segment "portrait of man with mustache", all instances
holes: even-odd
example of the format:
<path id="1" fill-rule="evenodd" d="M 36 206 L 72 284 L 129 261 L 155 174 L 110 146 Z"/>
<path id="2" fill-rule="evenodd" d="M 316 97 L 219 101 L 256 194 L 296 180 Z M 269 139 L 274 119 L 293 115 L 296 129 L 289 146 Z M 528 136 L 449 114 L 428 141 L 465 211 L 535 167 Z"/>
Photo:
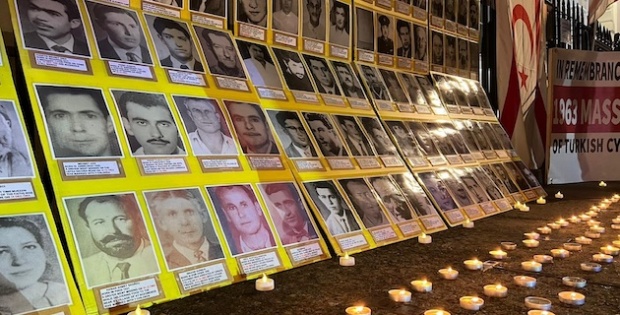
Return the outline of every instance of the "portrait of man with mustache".
<path id="1" fill-rule="evenodd" d="M 225 101 L 226 106 L 241 146 L 244 153 L 249 154 L 279 154 L 278 148 L 273 139 L 274 139 L 264 113 L 259 105 L 250 103 L 231 101 Z"/>

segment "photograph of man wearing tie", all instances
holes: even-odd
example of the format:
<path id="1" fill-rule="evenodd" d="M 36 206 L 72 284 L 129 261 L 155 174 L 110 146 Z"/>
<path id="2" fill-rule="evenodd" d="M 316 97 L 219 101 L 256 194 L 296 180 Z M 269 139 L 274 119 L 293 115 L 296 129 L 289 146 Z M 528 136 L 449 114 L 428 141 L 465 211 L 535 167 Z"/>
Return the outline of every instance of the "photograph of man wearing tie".
<path id="1" fill-rule="evenodd" d="M 308 158 L 317 157 L 317 153 L 311 141 L 307 132 L 302 123 L 300 118 L 296 112 L 292 111 L 280 111 L 270 110 L 268 114 L 274 126 L 279 139 L 285 149 L 286 155 L 290 158 L 297 158 L 295 157 Z"/>
<path id="2" fill-rule="evenodd" d="M 221 0 L 190 0 L 190 10 L 193 11 L 209 14 L 221 17 L 226 17 L 226 3 L 229 1 Z"/>
<path id="3" fill-rule="evenodd" d="M 197 57 L 198 56 L 194 42 L 191 36 L 186 23 L 165 18 L 145 15 L 149 28 L 152 37 L 160 60 L 159 61 L 162 67 L 201 72 L 204 72 L 204 67 Z"/>
<path id="4" fill-rule="evenodd" d="M 328 181 L 308 182 L 304 184 L 315 205 L 319 210 L 324 220 L 329 232 L 333 236 L 357 231 L 361 230 L 354 216 L 354 215 L 345 202 L 341 194 L 335 187 L 333 182 L 330 180 Z"/>
<path id="5" fill-rule="evenodd" d="M 28 0 L 17 2 L 19 14 L 19 19 L 23 37 L 23 42 L 26 49 L 34 49 L 51 51 L 63 54 L 90 57 L 91 55 L 87 42 L 80 12 L 75 0 Z"/>
<path id="6" fill-rule="evenodd" d="M 337 95 L 342 95 L 335 79 L 335 75 L 329 67 L 325 59 L 320 57 L 303 54 L 303 56 L 308 67 L 309 68 L 317 88 L 318 92 L 322 94 Z"/>
<path id="7" fill-rule="evenodd" d="M 369 139 L 365 136 L 360 127 L 353 116 L 335 115 L 339 123 L 340 130 L 345 138 L 350 151 L 353 156 L 370 156 L 374 155 L 374 154 L 369 144 L 370 143 Z"/>
<path id="8" fill-rule="evenodd" d="M 92 21 L 93 31 L 97 40 L 97 45 L 99 50 L 99 54 L 102 59 L 107 59 L 148 64 L 152 64 L 152 60 L 148 49 L 141 25 L 136 12 L 131 10 L 97 3 L 87 2 L 88 11 Z"/>

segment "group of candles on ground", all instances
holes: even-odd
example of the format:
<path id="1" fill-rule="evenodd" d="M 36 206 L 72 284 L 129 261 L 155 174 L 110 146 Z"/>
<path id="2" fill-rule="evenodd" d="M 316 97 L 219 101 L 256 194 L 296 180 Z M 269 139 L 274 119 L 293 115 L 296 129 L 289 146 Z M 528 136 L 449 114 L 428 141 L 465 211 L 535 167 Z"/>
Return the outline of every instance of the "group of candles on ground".
<path id="1" fill-rule="evenodd" d="M 568 219 L 560 219 L 545 226 L 538 228 L 538 232 L 532 232 L 524 233 L 523 246 L 530 248 L 539 247 L 539 238 L 541 234 L 548 235 L 555 229 L 559 229 L 573 223 L 585 222 L 588 227 L 583 236 L 576 237 L 574 242 L 564 243 L 562 247 L 550 250 L 551 255 L 534 255 L 533 260 L 521 262 L 521 268 L 526 271 L 538 273 L 542 271 L 543 265 L 553 262 L 553 258 L 560 259 L 569 257 L 571 252 L 581 251 L 583 245 L 592 244 L 593 239 L 600 238 L 600 234 L 605 232 L 605 228 L 600 226 L 601 222 L 594 220 L 600 211 L 605 210 L 613 203 L 620 201 L 620 195 L 615 194 L 612 198 L 603 200 L 599 205 L 593 207 L 587 212 L 578 216 L 573 216 Z M 603 269 L 600 263 L 612 263 L 614 259 L 620 252 L 620 234 L 617 240 L 613 241 L 613 245 L 600 246 L 600 252 L 592 256 L 593 262 L 580 263 L 581 270 L 592 272 L 599 272 Z M 551 311 L 552 301 L 542 297 L 529 296 L 525 298 L 525 305 L 529 309 L 527 315 L 555 315 Z M 585 294 L 573 291 L 563 291 L 558 293 L 558 298 L 561 303 L 572 306 L 579 306 L 585 304 Z M 476 296 L 462 296 L 459 300 L 459 306 L 466 310 L 477 311 L 486 303 L 483 298 Z M 500 284 L 490 284 L 483 287 L 484 295 L 488 297 L 501 298 L 508 296 L 508 288 Z M 517 244 L 510 242 L 501 242 L 501 249 L 492 250 L 488 253 L 496 260 L 505 260 L 508 256 L 508 252 L 517 248 Z M 412 293 L 404 289 L 393 289 L 388 291 L 391 301 L 407 303 L 411 301 Z M 432 282 L 425 279 L 411 280 L 411 286 L 414 291 L 422 293 L 431 292 L 433 287 Z M 534 288 L 537 282 L 536 278 L 519 274 L 513 278 L 516 285 L 529 288 Z M 587 280 L 577 277 L 567 276 L 562 278 L 562 284 L 577 289 L 585 287 Z M 347 315 L 370 315 L 373 311 L 368 307 L 360 305 L 348 307 L 345 311 Z M 463 261 L 465 269 L 472 270 L 481 270 L 485 264 L 477 258 Z M 457 279 L 459 272 L 449 267 L 438 271 L 439 275 L 444 279 L 449 280 Z M 355 259 L 347 254 L 339 259 L 342 266 L 355 266 Z M 451 315 L 448 311 L 440 309 L 432 309 L 424 312 L 424 315 Z M 419 239 L 419 243 L 428 244 L 432 242 L 432 237 L 423 234 Z M 620 230 L 620 215 L 612 220 L 612 229 Z M 514 207 L 522 211 L 529 211 L 529 207 L 519 203 Z M 546 200 L 542 197 L 537 200 L 537 204 L 545 204 Z M 564 196 L 559 191 L 554 197 L 561 200 Z M 473 223 L 466 227 L 473 227 Z"/>

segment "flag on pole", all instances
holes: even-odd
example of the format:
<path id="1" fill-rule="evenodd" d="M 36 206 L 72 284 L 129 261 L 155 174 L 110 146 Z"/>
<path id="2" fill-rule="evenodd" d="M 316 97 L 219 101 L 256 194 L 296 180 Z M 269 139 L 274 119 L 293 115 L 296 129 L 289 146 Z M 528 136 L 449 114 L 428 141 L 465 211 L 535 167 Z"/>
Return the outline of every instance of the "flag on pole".
<path id="1" fill-rule="evenodd" d="M 588 14 L 588 18 L 589 24 L 592 24 L 599 19 L 610 5 L 617 1 L 618 0 L 589 0 Z"/>
<path id="2" fill-rule="evenodd" d="M 532 169 L 537 169 L 541 167 L 545 157 L 546 127 L 547 113 L 546 104 L 546 75 L 545 68 L 546 54 L 545 35 L 546 7 L 543 0 L 504 0 L 496 1 L 497 23 L 497 65 L 498 99 L 500 114 L 500 121 L 509 136 L 516 151 L 527 166 Z"/>

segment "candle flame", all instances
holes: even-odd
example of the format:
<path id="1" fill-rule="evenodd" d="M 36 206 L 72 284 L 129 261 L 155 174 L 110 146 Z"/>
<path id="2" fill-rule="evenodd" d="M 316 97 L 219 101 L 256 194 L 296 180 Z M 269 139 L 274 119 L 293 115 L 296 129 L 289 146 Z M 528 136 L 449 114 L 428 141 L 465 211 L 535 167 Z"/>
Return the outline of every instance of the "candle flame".
<path id="1" fill-rule="evenodd" d="M 362 306 L 358 306 L 355 308 L 355 312 L 360 313 L 362 312 L 364 307 Z"/>
<path id="2" fill-rule="evenodd" d="M 576 298 L 576 294 L 574 293 L 575 292 L 571 293 L 571 299 L 575 299 Z"/>
<path id="3" fill-rule="evenodd" d="M 263 281 L 267 281 L 268 278 L 267 277 L 265 273 L 263 273 L 262 276 L 261 280 Z"/>
<path id="4" fill-rule="evenodd" d="M 444 315 L 444 312 L 443 311 L 439 311 L 435 314 L 440 315 Z"/>
<path id="5" fill-rule="evenodd" d="M 474 297 L 470 300 L 474 303 L 478 303 L 479 298 L 478 297 Z"/>
<path id="6" fill-rule="evenodd" d="M 502 289 L 502 285 L 501 284 L 497 284 L 496 287 L 497 291 L 498 290 Z"/>
<path id="7" fill-rule="evenodd" d="M 427 235 L 424 233 L 422 233 L 421 238 L 426 238 Z"/>
<path id="8" fill-rule="evenodd" d="M 344 258 L 346 259 L 350 258 L 349 257 L 348 253 L 345 253 Z"/>

